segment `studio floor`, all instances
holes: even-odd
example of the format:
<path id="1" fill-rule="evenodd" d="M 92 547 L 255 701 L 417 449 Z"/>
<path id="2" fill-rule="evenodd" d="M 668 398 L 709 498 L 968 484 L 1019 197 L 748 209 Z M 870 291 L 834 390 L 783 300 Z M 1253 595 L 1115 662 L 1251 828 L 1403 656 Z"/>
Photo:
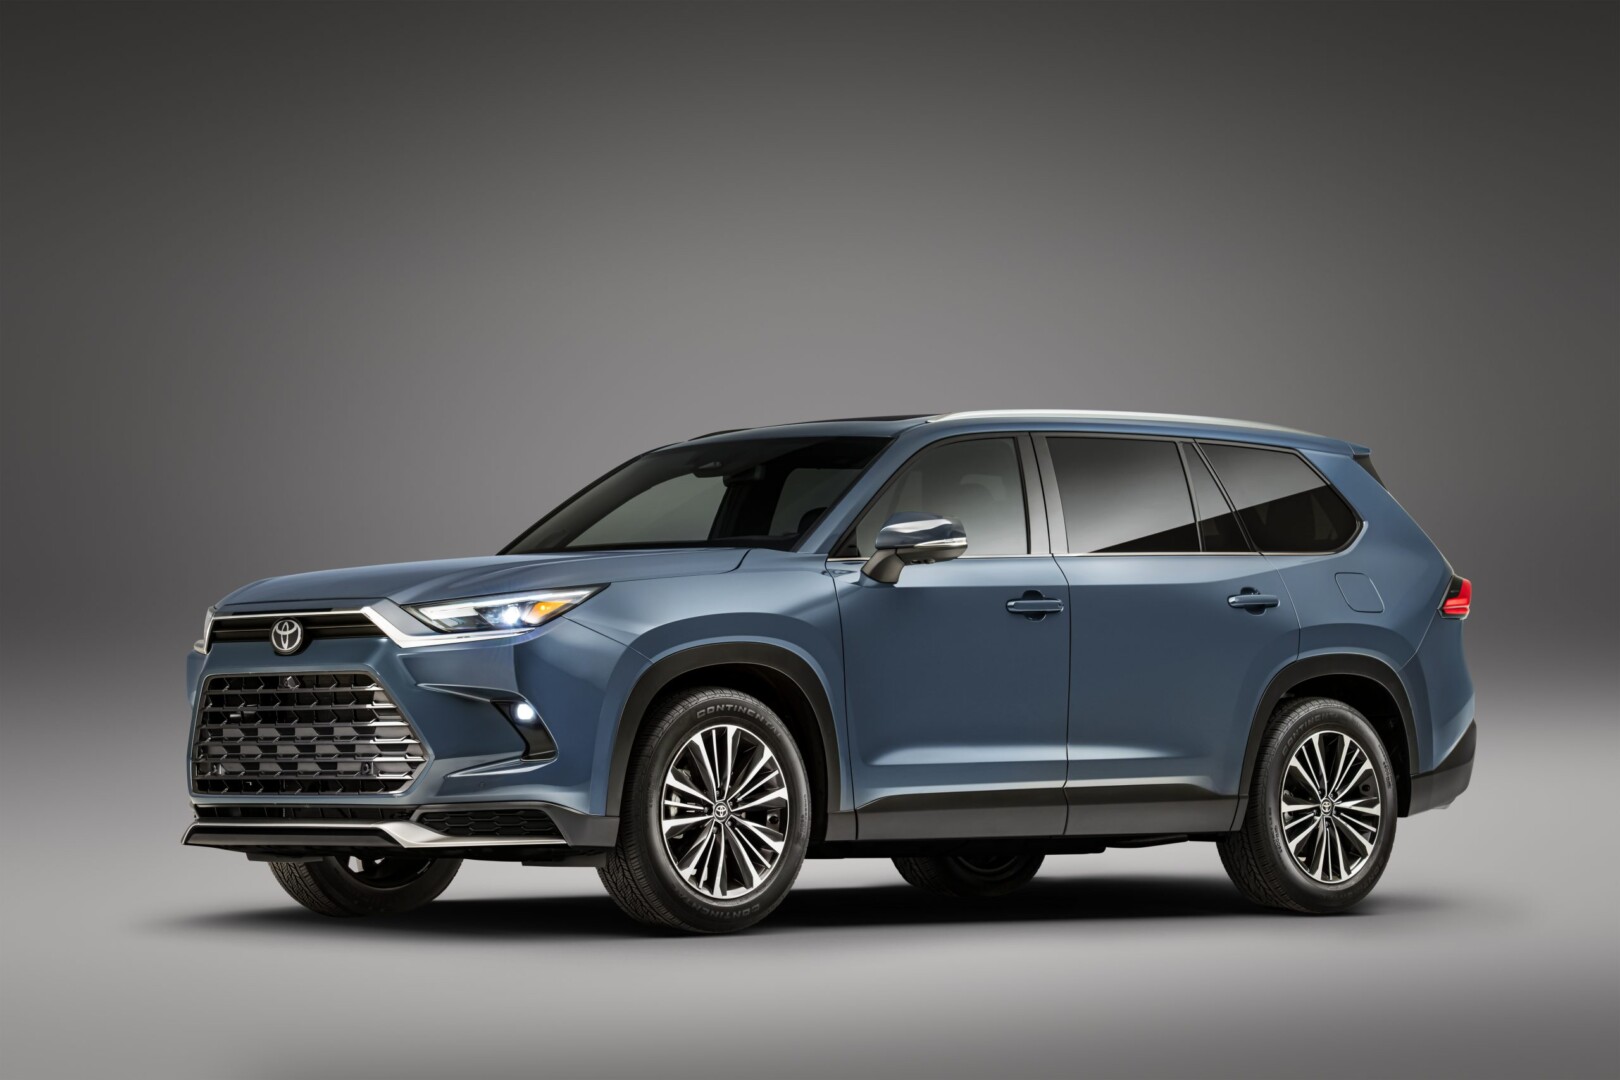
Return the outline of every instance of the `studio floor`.
<path id="1" fill-rule="evenodd" d="M 1402 822 L 1394 860 L 1373 898 L 1348 916 L 1313 919 L 1255 911 L 1236 896 L 1207 844 L 1053 858 L 1027 891 L 992 905 L 963 907 L 913 891 L 885 861 L 811 862 L 783 907 L 754 933 L 707 939 L 654 936 L 623 919 L 591 872 L 469 864 L 444 897 L 418 914 L 382 921 L 329 921 L 306 913 L 281 894 L 265 868 L 225 854 L 179 848 L 183 805 L 172 821 L 141 813 L 70 844 L 71 819 L 34 813 L 47 830 L 26 841 L 9 832 L 7 865 L 38 868 L 7 879 L 3 1072 L 6 1077 L 304 1077 L 885 1076 L 1598 1077 L 1620 1066 L 1620 954 L 1609 809 L 1615 734 L 1606 703 L 1595 694 L 1562 703 L 1556 723 L 1543 725 L 1532 702 L 1496 700 L 1482 720 L 1481 758 L 1472 789 L 1451 809 Z M 60 846 L 18 857 L 52 831 Z"/>

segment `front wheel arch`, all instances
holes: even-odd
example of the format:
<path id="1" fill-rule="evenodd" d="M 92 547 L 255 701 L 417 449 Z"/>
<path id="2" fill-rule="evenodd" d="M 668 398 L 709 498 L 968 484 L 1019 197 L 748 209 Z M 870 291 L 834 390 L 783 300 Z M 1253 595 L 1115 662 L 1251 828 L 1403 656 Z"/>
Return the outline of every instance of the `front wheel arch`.
<path id="1" fill-rule="evenodd" d="M 787 648 L 767 643 L 739 641 L 699 645 L 664 656 L 641 673 L 622 707 L 609 761 L 606 811 L 610 816 L 622 813 L 628 764 L 637 737 L 653 705 L 668 693 L 703 686 L 722 686 L 759 698 L 775 711 L 792 734 L 805 764 L 811 787 L 812 817 L 811 840 L 853 839 L 853 828 L 846 837 L 830 824 L 842 802 L 841 757 L 830 699 L 822 680 L 808 662 Z"/>

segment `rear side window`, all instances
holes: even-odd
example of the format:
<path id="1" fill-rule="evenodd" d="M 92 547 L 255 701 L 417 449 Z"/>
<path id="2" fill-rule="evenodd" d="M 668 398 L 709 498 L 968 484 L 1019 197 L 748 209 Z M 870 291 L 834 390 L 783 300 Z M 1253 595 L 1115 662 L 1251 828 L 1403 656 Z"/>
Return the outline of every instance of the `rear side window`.
<path id="1" fill-rule="evenodd" d="M 1200 551 L 1198 531 L 1178 448 L 1174 442 L 1100 437 L 1048 437 L 1047 444 L 1056 477 L 1069 553 L 1187 553 Z"/>
<path id="2" fill-rule="evenodd" d="M 1215 444 L 1199 444 L 1232 501 L 1249 536 L 1262 551 L 1310 553 L 1334 552 L 1349 543 L 1357 528 L 1357 519 L 1347 503 L 1298 455 L 1289 451 Z"/>
<path id="3" fill-rule="evenodd" d="M 1214 553 L 1231 553 L 1248 552 L 1252 550 L 1244 538 L 1234 513 L 1196 449 L 1190 444 L 1183 444 L 1189 482 L 1193 493 L 1200 537 L 1204 551 Z"/>

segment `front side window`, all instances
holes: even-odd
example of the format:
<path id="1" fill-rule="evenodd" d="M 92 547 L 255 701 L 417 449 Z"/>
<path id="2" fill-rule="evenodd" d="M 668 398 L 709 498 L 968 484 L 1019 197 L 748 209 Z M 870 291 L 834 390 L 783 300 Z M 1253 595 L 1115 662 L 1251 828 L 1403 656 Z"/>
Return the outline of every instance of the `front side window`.
<path id="1" fill-rule="evenodd" d="M 918 512 L 953 518 L 962 523 L 968 542 L 967 555 L 1012 555 L 1029 553 L 1028 523 L 1017 446 L 1012 438 L 984 438 L 942 443 L 923 450 L 907 463 L 858 521 L 850 541 L 837 554 L 867 558 L 873 553 L 876 534 L 893 513 Z"/>
<path id="2" fill-rule="evenodd" d="M 1199 444 L 1238 513 L 1249 536 L 1262 551 L 1302 553 L 1324 553 L 1341 549 L 1354 535 L 1359 524 L 1352 510 L 1339 494 L 1298 455 L 1290 451 L 1218 444 Z"/>
<path id="3" fill-rule="evenodd" d="M 1191 553 L 1200 551 L 1199 533 L 1177 445 L 1171 441 L 1100 437 L 1048 437 L 1047 444 L 1057 482 L 1067 540 L 1066 550 L 1072 554 Z"/>
<path id="4" fill-rule="evenodd" d="M 818 439 L 764 438 L 670 447 L 637 458 L 570 500 L 506 549 L 507 555 L 575 550 L 700 546 L 791 548 L 832 507 L 889 440 L 879 438 L 847 437 Z"/>

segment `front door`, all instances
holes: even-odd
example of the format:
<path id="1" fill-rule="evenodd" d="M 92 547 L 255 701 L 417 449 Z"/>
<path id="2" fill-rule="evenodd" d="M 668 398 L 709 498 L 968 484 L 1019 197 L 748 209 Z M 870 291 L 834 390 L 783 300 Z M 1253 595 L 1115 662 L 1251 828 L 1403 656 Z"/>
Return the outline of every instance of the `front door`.
<path id="1" fill-rule="evenodd" d="M 869 556 L 876 532 L 891 514 L 912 510 L 962 521 L 969 542 L 966 554 L 952 561 L 906 567 L 893 586 L 870 581 L 852 558 L 830 560 L 843 626 L 852 774 L 860 839 L 1057 835 L 1064 831 L 1069 638 L 1066 580 L 1046 548 L 1044 514 L 1038 506 L 1033 529 L 1025 493 L 1035 476 L 1032 445 L 1025 436 L 992 436 L 949 441 L 926 448 L 905 465 L 858 522 L 845 555 Z"/>

